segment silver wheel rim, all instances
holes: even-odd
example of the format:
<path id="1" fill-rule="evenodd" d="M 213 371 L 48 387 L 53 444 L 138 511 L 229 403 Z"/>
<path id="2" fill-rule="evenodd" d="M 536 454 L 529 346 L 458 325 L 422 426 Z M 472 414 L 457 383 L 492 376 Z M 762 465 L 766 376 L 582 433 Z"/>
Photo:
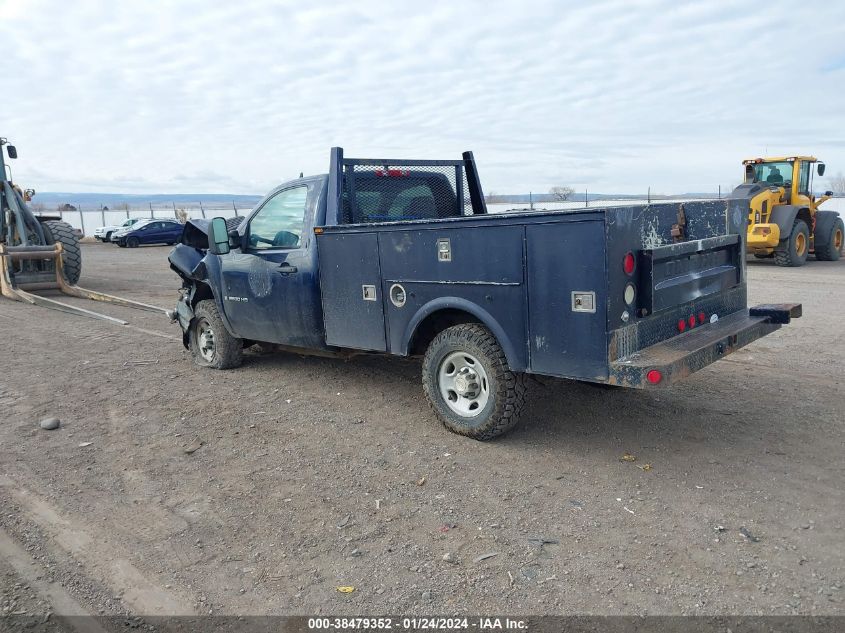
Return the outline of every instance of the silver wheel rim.
<path id="1" fill-rule="evenodd" d="M 490 387 L 487 373 L 478 359 L 471 354 L 461 351 L 451 353 L 444 358 L 438 369 L 438 385 L 442 398 L 451 411 L 462 417 L 471 418 L 480 414 L 486 406 L 490 396 Z"/>
<path id="2" fill-rule="evenodd" d="M 214 332 L 209 323 L 202 319 L 197 326 L 197 334 L 198 350 L 202 358 L 208 362 L 212 362 L 215 354 L 215 343 Z"/>

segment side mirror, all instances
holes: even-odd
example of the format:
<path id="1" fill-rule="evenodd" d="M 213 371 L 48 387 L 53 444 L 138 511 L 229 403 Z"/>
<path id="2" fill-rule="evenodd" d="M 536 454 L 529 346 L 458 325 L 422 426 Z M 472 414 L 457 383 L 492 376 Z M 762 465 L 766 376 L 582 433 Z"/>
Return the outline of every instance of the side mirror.
<path id="1" fill-rule="evenodd" d="M 224 218 L 217 217 L 212 219 L 209 229 L 208 237 L 209 245 L 209 252 L 216 255 L 222 255 L 226 254 L 230 251 L 229 236 L 227 226 Z"/>
<path id="2" fill-rule="evenodd" d="M 7 148 L 7 152 L 10 159 L 17 159 L 18 155 L 17 152 L 16 147 L 12 145 L 8 145 Z"/>
<path id="3" fill-rule="evenodd" d="M 825 172 L 825 164 L 823 163 L 818 163 L 817 166 L 817 172 L 819 176 L 823 176 Z"/>
<path id="4" fill-rule="evenodd" d="M 825 191 L 824 194 L 826 196 L 833 196 L 834 192 L 832 191 Z"/>

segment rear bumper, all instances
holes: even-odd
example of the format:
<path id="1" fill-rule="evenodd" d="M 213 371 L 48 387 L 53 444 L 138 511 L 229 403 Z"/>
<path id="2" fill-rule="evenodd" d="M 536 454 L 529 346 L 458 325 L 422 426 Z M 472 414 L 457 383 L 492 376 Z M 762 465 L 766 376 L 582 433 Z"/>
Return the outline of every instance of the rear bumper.
<path id="1" fill-rule="evenodd" d="M 781 238 L 778 224 L 770 224 L 750 224 L 747 231 L 747 250 L 751 251 L 765 249 L 769 249 L 777 247 Z"/>
<path id="2" fill-rule="evenodd" d="M 704 325 L 614 361 L 610 365 L 609 383 L 626 387 L 643 388 L 665 387 L 678 381 L 710 364 L 789 323 L 791 318 L 801 317 L 801 304 L 780 304 L 759 306 L 731 314 L 714 323 Z M 659 380 L 655 382 L 648 377 L 655 379 L 659 373 Z"/>

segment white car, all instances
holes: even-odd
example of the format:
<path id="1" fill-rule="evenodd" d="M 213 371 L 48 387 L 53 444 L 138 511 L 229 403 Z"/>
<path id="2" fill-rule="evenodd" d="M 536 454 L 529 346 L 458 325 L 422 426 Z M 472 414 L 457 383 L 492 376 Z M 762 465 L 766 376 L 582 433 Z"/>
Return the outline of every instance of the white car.
<path id="1" fill-rule="evenodd" d="M 139 221 L 142 218 L 129 218 L 119 225 L 105 226 L 94 229 L 94 237 L 98 240 L 105 242 L 110 242 L 113 234 L 119 230 L 125 229 L 130 227 Z"/>

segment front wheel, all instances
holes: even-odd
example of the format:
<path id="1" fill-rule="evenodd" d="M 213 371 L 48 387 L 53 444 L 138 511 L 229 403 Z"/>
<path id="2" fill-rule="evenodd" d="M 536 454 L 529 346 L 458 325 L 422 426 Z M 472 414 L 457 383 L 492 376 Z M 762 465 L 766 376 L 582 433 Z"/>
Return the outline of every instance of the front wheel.
<path id="1" fill-rule="evenodd" d="M 136 237 L 129 237 L 126 241 L 126 245 L 130 248 L 136 248 L 139 246 L 140 242 L 138 238 Z"/>
<path id="2" fill-rule="evenodd" d="M 481 324 L 460 324 L 444 330 L 429 345 L 423 362 L 422 379 L 425 393 L 435 413 L 446 428 L 453 432 L 479 440 L 488 440 L 500 436 L 516 426 L 525 404 L 526 383 L 524 374 L 510 371 L 504 352 L 491 332 Z"/>
<path id="3" fill-rule="evenodd" d="M 110 242 L 111 240 L 112 232 L 107 232 L 104 239 L 102 241 L 106 242 Z"/>
<path id="4" fill-rule="evenodd" d="M 225 327 L 213 300 L 203 300 L 198 303 L 195 310 L 195 317 L 192 322 L 189 332 L 189 349 L 196 365 L 218 369 L 227 369 L 239 366 L 242 360 L 243 341 L 231 335 Z"/>
<path id="5" fill-rule="evenodd" d="M 804 220 L 796 219 L 793 225 L 791 233 L 788 239 L 784 240 L 774 252 L 775 263 L 780 266 L 797 267 L 803 265 L 806 261 L 809 250 L 809 230 L 807 224 Z"/>

